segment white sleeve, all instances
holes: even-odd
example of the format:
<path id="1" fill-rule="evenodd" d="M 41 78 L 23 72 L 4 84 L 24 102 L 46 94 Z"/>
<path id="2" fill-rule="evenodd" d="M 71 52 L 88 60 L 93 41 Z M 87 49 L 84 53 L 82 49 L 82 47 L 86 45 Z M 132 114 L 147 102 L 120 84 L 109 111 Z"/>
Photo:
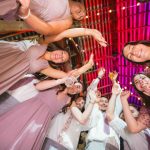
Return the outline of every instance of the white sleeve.
<path id="1" fill-rule="evenodd" d="M 97 125 L 98 121 L 100 118 L 100 114 L 101 112 L 99 110 L 98 104 L 94 104 L 94 106 L 88 121 L 87 124 L 86 124 L 89 129 L 92 128 Z"/>
<path id="2" fill-rule="evenodd" d="M 114 112 L 115 116 L 119 116 L 122 111 L 123 110 L 121 101 L 120 94 L 119 94 L 116 99 L 115 110 Z"/>
<path id="3" fill-rule="evenodd" d="M 22 41 L 16 42 L 16 44 L 19 48 L 20 50 L 24 51 L 28 50 L 31 46 L 36 45 L 39 43 L 35 40 L 24 40 Z"/>
<path id="4" fill-rule="evenodd" d="M 94 79 L 88 87 L 87 89 L 87 93 L 89 90 L 93 90 L 96 91 L 97 90 L 97 86 L 99 82 L 99 79 L 97 78 L 95 79 Z"/>
<path id="5" fill-rule="evenodd" d="M 90 90 L 92 90 L 96 91 L 97 90 L 97 86 L 99 82 L 99 79 L 97 78 L 95 79 L 94 79 L 90 85 L 89 85 L 87 89 L 86 102 L 85 107 L 86 109 L 88 105 L 90 100 L 89 94 Z"/>
<path id="6" fill-rule="evenodd" d="M 123 137 L 122 131 L 123 133 L 126 126 L 126 124 L 123 120 L 116 116 L 110 123 L 109 121 L 109 125 L 114 129 L 117 134 L 123 138 L 122 135 Z"/>

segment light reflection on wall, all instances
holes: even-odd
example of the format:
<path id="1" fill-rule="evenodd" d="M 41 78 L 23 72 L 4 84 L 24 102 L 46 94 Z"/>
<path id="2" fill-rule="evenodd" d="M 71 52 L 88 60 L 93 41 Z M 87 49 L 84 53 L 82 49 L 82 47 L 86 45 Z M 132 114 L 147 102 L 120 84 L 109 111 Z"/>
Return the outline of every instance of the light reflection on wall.
<path id="1" fill-rule="evenodd" d="M 87 15 L 84 19 L 82 23 L 83 27 L 91 28 L 95 28 L 102 32 L 102 34 L 110 45 L 106 48 L 101 47 L 96 41 L 89 37 L 83 38 L 83 45 L 85 61 L 88 60 L 91 53 L 94 53 L 95 67 L 91 71 L 86 74 L 88 84 L 90 84 L 93 78 L 96 78 L 97 74 L 97 69 L 102 66 L 106 68 L 106 74 L 102 80 L 100 81 L 99 88 L 104 96 L 111 96 L 111 88 L 112 84 L 108 77 L 109 71 L 116 70 L 119 72 L 119 77 L 118 79 L 122 87 L 127 87 L 127 89 L 130 89 L 133 94 L 129 100 L 129 102 L 133 103 L 140 106 L 142 102 L 137 99 L 139 98 L 133 95 L 137 95 L 130 83 L 132 76 L 136 73 L 143 71 L 143 66 L 133 64 L 125 60 L 121 54 L 123 47 L 125 43 L 130 41 L 145 40 L 150 40 L 150 3 L 137 3 L 136 0 L 104 0 L 85 0 L 85 3 L 87 11 Z"/>

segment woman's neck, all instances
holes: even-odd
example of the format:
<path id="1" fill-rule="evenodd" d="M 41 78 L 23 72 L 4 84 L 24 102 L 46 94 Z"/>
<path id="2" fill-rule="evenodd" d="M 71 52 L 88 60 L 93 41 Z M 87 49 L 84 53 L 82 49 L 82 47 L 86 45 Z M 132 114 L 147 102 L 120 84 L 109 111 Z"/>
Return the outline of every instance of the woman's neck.
<path id="1" fill-rule="evenodd" d="M 46 51 L 42 57 L 40 57 L 46 60 L 51 61 L 51 52 Z"/>

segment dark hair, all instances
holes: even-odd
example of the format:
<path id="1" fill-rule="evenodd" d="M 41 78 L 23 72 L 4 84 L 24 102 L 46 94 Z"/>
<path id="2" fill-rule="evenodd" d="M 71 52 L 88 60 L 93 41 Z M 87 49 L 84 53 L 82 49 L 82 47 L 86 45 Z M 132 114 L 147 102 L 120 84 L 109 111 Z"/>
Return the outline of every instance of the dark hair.
<path id="1" fill-rule="evenodd" d="M 150 96 L 149 96 L 145 94 L 141 91 L 138 90 L 135 84 L 134 79 L 136 75 L 142 74 L 148 77 L 149 79 L 149 76 L 143 73 L 137 73 L 139 74 L 135 74 L 132 79 L 132 84 L 135 89 L 142 99 L 143 101 L 146 105 L 146 106 L 150 106 Z"/>
<path id="2" fill-rule="evenodd" d="M 65 50 L 57 44 L 56 43 L 54 44 L 52 43 L 48 45 L 47 50 L 48 51 L 52 51 L 59 50 L 66 51 L 68 53 L 69 57 L 70 60 L 70 55 L 68 51 L 66 50 Z M 48 61 L 50 66 L 55 69 L 62 70 L 62 66 L 66 63 L 68 62 L 58 63 L 56 65 L 56 63 L 49 61 Z M 53 79 L 49 77 L 42 73 L 38 72 L 36 72 L 35 74 L 34 72 L 34 76 L 38 79 L 40 80 L 49 79 Z"/>
<path id="3" fill-rule="evenodd" d="M 47 50 L 48 51 L 53 52 L 51 51 L 61 50 L 67 52 L 69 56 L 69 60 L 70 59 L 70 55 L 68 51 L 64 49 L 57 44 L 52 44 L 52 43 L 48 45 Z M 60 66 L 66 63 L 66 62 L 59 63 L 55 63 L 51 61 L 49 61 L 49 64 L 53 67 L 57 66 L 56 67 L 59 65 Z"/>
<path id="4" fill-rule="evenodd" d="M 129 42 L 124 45 L 124 47 L 130 44 L 131 45 L 133 45 L 142 44 L 150 47 L 150 41 L 146 41 L 142 40 L 143 41 L 135 41 Z M 122 54 L 124 57 L 124 58 L 133 63 L 140 64 L 142 65 L 146 63 L 150 63 L 150 60 L 149 60 L 142 62 L 137 62 L 130 60 L 129 59 L 125 57 L 124 53 L 124 49 L 123 47 Z"/>
<path id="5" fill-rule="evenodd" d="M 79 93 L 78 94 L 70 95 L 72 94 L 67 94 L 70 98 L 71 96 L 71 101 L 62 108 L 62 112 L 66 113 L 67 112 L 67 108 L 70 107 L 73 101 L 77 101 L 75 100 L 79 97 L 81 97 Z M 62 86 L 61 84 L 62 88 L 63 89 L 60 89 L 57 93 L 58 95 L 58 93 L 63 91 L 66 87 L 64 83 Z M 80 83 L 82 82 L 78 80 L 79 84 Z"/>

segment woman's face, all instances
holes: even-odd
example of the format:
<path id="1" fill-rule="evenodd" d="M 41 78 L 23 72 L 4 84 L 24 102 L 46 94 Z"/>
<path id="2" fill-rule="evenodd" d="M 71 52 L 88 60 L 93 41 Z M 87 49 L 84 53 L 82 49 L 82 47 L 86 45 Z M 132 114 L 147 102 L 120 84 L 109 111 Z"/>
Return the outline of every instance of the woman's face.
<path id="1" fill-rule="evenodd" d="M 84 97 L 79 97 L 76 101 L 76 105 L 81 111 L 84 106 L 85 102 L 83 98 Z"/>
<path id="2" fill-rule="evenodd" d="M 77 4 L 79 5 L 74 5 L 71 9 L 71 13 L 73 18 L 76 20 L 82 20 L 86 15 L 86 13 L 85 8 L 83 4 Z"/>
<path id="3" fill-rule="evenodd" d="M 129 44 L 125 46 L 123 50 L 123 53 L 126 58 L 134 62 L 144 62 L 150 60 L 150 56 L 149 58 L 150 52 L 150 47 L 143 44 L 140 44 L 134 45 Z"/>
<path id="4" fill-rule="evenodd" d="M 69 87 L 68 88 L 68 94 L 72 94 L 71 95 L 80 93 L 81 92 L 83 88 L 81 83 L 75 83 L 73 86 Z"/>
<path id="5" fill-rule="evenodd" d="M 134 83 L 137 89 L 147 95 L 150 96 L 150 78 L 142 74 L 137 74 L 134 78 Z"/>
<path id="6" fill-rule="evenodd" d="M 50 53 L 50 61 L 54 62 L 55 63 L 63 63 L 68 61 L 69 60 L 69 56 L 68 52 L 61 50 L 56 50 L 51 52 Z"/>

